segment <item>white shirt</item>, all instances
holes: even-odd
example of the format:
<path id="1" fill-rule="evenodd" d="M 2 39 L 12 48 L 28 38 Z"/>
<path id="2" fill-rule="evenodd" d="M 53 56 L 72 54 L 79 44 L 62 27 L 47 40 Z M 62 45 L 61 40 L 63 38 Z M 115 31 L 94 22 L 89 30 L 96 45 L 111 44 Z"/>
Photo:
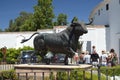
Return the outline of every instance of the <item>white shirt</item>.
<path id="1" fill-rule="evenodd" d="M 88 55 L 85 55 L 83 59 L 85 62 L 86 63 L 90 63 L 90 58 L 91 56 L 87 54 Z"/>
<path id="2" fill-rule="evenodd" d="M 102 54 L 101 57 L 101 61 L 103 62 L 107 62 L 106 58 L 109 56 L 106 54 Z"/>

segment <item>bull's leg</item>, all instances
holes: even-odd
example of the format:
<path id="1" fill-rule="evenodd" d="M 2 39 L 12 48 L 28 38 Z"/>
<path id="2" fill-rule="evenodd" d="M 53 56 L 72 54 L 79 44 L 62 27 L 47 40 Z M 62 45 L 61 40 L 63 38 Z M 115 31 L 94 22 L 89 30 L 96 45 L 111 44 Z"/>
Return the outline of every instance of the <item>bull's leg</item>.
<path id="1" fill-rule="evenodd" d="M 69 46 L 69 50 L 73 53 L 74 56 L 76 52 L 70 47 Z"/>
<path id="2" fill-rule="evenodd" d="M 43 38 L 39 36 L 36 36 L 34 40 L 34 47 L 35 51 L 38 51 L 41 58 L 41 62 L 44 63 L 44 56 L 46 55 L 47 51 L 46 46 L 45 48 L 45 43 Z"/>
<path id="3" fill-rule="evenodd" d="M 45 59 L 44 58 L 47 52 L 41 51 L 40 55 L 41 57 L 41 62 L 44 63 L 45 61 Z"/>
<path id="4" fill-rule="evenodd" d="M 43 64 L 44 60 L 45 52 L 37 51 L 39 50 L 34 50 L 34 53 L 31 54 L 31 56 L 39 55 L 41 58 L 42 59 L 38 59 L 38 62 L 42 62 Z"/>
<path id="5" fill-rule="evenodd" d="M 68 65 L 68 55 L 65 56 L 64 64 L 67 65 Z"/>
<path id="6" fill-rule="evenodd" d="M 35 56 L 37 52 L 38 53 L 39 52 L 35 50 L 31 55 L 31 56 Z"/>

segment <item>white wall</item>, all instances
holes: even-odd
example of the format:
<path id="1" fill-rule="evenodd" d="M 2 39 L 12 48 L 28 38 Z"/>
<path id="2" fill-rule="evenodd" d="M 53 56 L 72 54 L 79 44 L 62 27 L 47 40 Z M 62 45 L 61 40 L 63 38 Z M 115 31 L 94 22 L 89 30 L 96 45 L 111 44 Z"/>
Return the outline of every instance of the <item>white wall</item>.
<path id="1" fill-rule="evenodd" d="M 108 17 L 109 11 L 106 11 L 106 5 L 103 6 L 103 7 L 96 11 L 95 15 L 94 16 L 94 20 L 93 24 L 100 25 L 105 25 L 109 24 L 109 15 Z"/>
<path id="2" fill-rule="evenodd" d="M 15 45 L 16 40 L 15 42 L 16 38 L 16 34 L 7 33 L 3 33 L 1 34 L 0 35 L 0 48 L 6 46 L 7 47 L 8 45 L 8 48 L 15 47 L 16 43 Z"/>
<path id="3" fill-rule="evenodd" d="M 101 54 L 102 49 L 103 50 L 106 50 L 106 39 L 105 41 L 106 37 L 106 34 L 105 36 L 106 32 L 105 27 L 101 26 L 103 27 L 97 28 L 97 26 L 96 26 L 92 28 L 88 28 L 88 33 L 83 35 L 80 39 L 80 41 L 86 41 L 84 42 L 89 41 L 91 41 L 91 49 L 93 45 L 96 46 L 96 49 L 99 54 Z M 83 50 L 85 51 L 86 50 L 86 46 L 83 46 Z"/>
<path id="4" fill-rule="evenodd" d="M 0 48 L 4 47 L 5 46 L 8 48 L 16 48 L 21 47 L 25 45 L 28 46 L 26 45 L 32 46 L 33 45 L 32 42 L 33 44 L 32 40 L 31 40 L 27 42 L 22 44 L 20 43 L 23 38 L 25 37 L 26 38 L 30 37 L 33 33 L 34 32 L 0 32 L 0 38 L 1 36 L 0 41 Z"/>
<path id="5" fill-rule="evenodd" d="M 21 43 L 22 39 L 27 39 L 35 32 L 27 32 L 29 33 L 26 32 L 24 33 L 22 33 L 16 34 L 16 44 L 15 48 L 17 48 L 25 46 L 29 46 L 33 47 L 33 41 L 34 37 L 35 37 L 34 35 L 33 38 L 32 38 L 28 41 L 24 43 Z"/>
<path id="6" fill-rule="evenodd" d="M 120 49 L 119 45 L 119 41 L 120 37 L 118 33 L 120 33 L 120 5 L 119 0 L 111 0 L 110 3 L 110 11 L 109 15 L 110 25 L 110 30 L 111 40 L 110 44 L 111 42 L 111 48 L 114 48 L 116 51 L 116 53 L 120 53 L 119 50 Z"/>

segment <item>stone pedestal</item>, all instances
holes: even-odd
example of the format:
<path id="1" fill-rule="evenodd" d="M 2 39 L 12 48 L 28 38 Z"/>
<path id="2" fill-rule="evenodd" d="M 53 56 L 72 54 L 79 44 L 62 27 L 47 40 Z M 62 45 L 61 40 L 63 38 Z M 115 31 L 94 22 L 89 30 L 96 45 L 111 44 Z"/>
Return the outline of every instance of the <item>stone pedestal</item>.
<path id="1" fill-rule="evenodd" d="M 74 65 L 76 64 L 72 65 L 74 64 L 64 65 L 33 65 L 29 64 L 31 65 L 27 64 L 21 64 L 17 65 L 14 65 L 14 70 L 15 68 L 16 72 L 39 72 L 43 71 L 41 72 L 45 71 L 49 71 L 62 70 L 67 70 L 80 69 L 88 69 L 92 67 L 92 65 L 82 64 Z"/>
<path id="2" fill-rule="evenodd" d="M 53 77 L 56 77 L 57 72 L 63 72 L 63 71 L 68 73 L 68 75 L 70 71 L 76 69 L 88 69 L 92 67 L 92 65 L 88 65 L 84 64 L 77 65 L 73 64 L 75 65 L 71 64 L 67 65 L 54 65 L 56 64 L 52 65 L 42 65 L 44 64 L 37 65 L 22 64 L 18 65 L 15 65 L 14 68 L 16 72 L 18 75 L 19 79 L 23 80 L 26 79 L 27 80 L 29 77 L 29 79 L 38 80 L 44 80 L 45 78 L 49 78 L 51 74 L 55 76 Z"/>

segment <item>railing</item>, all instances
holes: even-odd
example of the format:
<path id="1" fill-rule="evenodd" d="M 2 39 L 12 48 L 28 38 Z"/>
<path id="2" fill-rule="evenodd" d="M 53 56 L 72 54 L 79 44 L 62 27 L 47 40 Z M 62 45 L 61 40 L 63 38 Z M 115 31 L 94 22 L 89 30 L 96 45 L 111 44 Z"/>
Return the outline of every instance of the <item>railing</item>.
<path id="1" fill-rule="evenodd" d="M 19 73 L 16 73 L 18 78 L 18 80 L 120 80 L 120 78 L 118 79 L 114 74 L 114 68 L 113 71 L 113 76 L 109 77 L 107 71 L 108 73 L 108 69 L 106 69 L 106 74 L 104 74 L 100 73 L 99 69 L 94 70 L 88 69 L 90 70 L 81 70 L 80 72 L 75 70 L 76 71 L 71 72 L 70 70 L 66 71 L 62 71 L 54 72 L 56 71 L 46 72 L 30 72 L 24 73 L 26 72 L 22 73 L 23 72 Z M 81 76 L 80 74 L 81 72 Z"/>
<path id="2" fill-rule="evenodd" d="M 100 73 L 100 75 L 98 71 L 99 70 L 81 70 L 80 72 L 78 71 L 72 71 L 74 72 L 70 71 L 61 71 L 55 72 L 57 71 L 45 72 L 36 72 L 38 71 L 34 72 L 19 72 L 14 74 L 16 74 L 16 78 L 14 79 L 13 78 L 13 76 L 11 76 L 11 77 L 6 79 L 3 77 L 2 76 L 0 80 L 114 80 L 120 80 L 120 79 L 115 79 L 117 78 L 113 73 L 113 76 L 112 77 L 108 76 L 108 74 L 107 73 L 105 74 Z M 114 69 L 113 72 L 114 74 Z M 107 68 L 106 71 L 107 72 Z M 81 72 L 81 76 L 80 74 Z"/>

